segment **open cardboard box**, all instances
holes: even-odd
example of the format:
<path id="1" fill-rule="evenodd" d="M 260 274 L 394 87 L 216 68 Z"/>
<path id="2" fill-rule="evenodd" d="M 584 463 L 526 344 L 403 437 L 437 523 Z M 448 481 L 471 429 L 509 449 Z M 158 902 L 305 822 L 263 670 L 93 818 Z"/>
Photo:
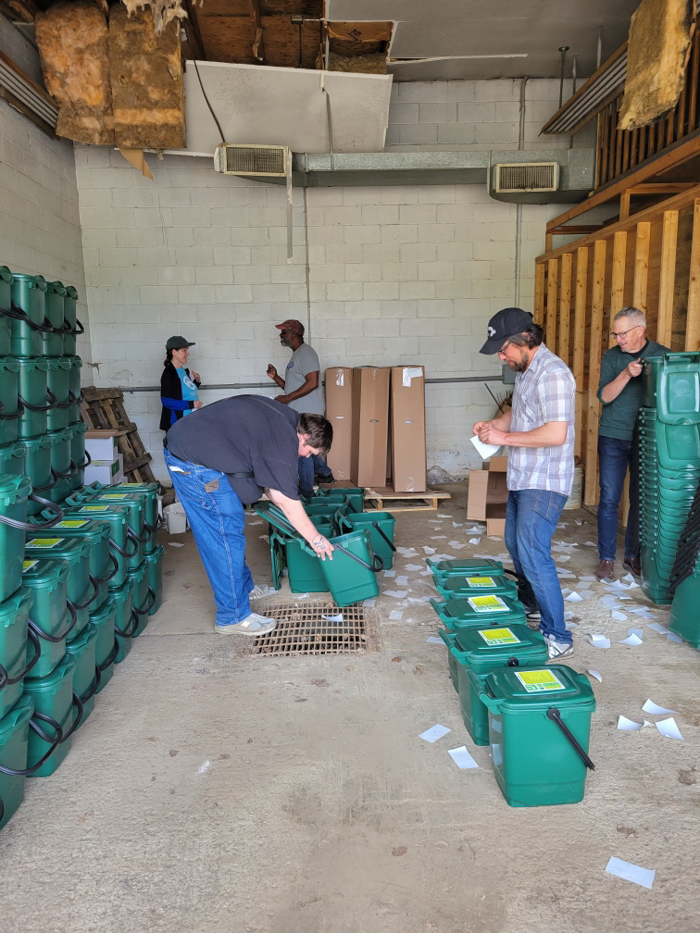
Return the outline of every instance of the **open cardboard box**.
<path id="1" fill-rule="evenodd" d="M 507 456 L 493 456 L 486 462 L 481 470 L 470 471 L 469 478 L 467 512 L 467 520 L 486 522 L 487 535 L 504 537 L 507 498 L 508 494 L 506 482 Z"/>

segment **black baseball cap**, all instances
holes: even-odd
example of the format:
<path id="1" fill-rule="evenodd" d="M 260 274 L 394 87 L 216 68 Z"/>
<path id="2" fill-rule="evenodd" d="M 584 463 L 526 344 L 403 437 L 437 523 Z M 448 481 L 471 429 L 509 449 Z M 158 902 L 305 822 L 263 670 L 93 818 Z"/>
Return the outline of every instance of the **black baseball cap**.
<path id="1" fill-rule="evenodd" d="M 490 320 L 488 326 L 488 338 L 480 350 L 480 353 L 489 355 L 497 353 L 508 338 L 524 332 L 532 325 L 533 319 L 531 314 L 519 308 L 513 307 L 500 310 Z"/>
<path id="2" fill-rule="evenodd" d="M 179 336 L 173 336 L 168 339 L 166 345 L 166 350 L 171 350 L 187 348 L 196 344 L 193 342 L 188 342 L 184 337 L 177 335 Z"/>

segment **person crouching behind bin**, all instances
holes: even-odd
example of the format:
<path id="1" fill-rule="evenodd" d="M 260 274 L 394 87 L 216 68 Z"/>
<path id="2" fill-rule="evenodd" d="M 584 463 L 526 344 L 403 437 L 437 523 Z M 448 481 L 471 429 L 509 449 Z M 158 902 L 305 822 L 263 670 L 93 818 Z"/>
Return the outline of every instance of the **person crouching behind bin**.
<path id="1" fill-rule="evenodd" d="M 321 415 L 296 412 L 287 406 L 262 396 L 242 395 L 222 400 L 193 412 L 172 426 L 164 439 L 164 456 L 176 492 L 183 505 L 212 588 L 216 605 L 215 631 L 219 633 L 258 636 L 274 630 L 277 620 L 251 611 L 250 602 L 268 595 L 268 586 L 255 586 L 245 559 L 244 505 L 260 500 L 264 490 L 319 557 L 332 559 L 333 546 L 314 526 L 305 511 L 299 497 L 298 458 L 324 454 L 330 449 L 333 433 L 331 424 Z"/>
<path id="2" fill-rule="evenodd" d="M 516 373 L 511 410 L 489 421 L 475 423 L 473 433 L 486 443 L 513 448 L 508 458 L 507 477 L 508 498 L 506 514 L 505 541 L 519 579 L 518 591 L 529 621 L 539 625 L 547 645 L 550 660 L 557 661 L 573 655 L 573 641 L 564 621 L 564 603 L 555 564 L 551 554 L 551 540 L 563 508 L 572 488 L 574 468 L 575 381 L 567 365 L 544 345 L 542 328 L 533 323 L 531 314 L 519 308 L 505 308 L 489 320 L 487 340 L 479 352 L 496 355 Z"/>

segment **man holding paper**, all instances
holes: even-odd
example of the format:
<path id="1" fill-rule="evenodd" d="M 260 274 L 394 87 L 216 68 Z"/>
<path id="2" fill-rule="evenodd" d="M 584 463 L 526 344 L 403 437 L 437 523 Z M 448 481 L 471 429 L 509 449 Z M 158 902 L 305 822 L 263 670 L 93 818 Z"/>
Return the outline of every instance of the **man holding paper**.
<path id="1" fill-rule="evenodd" d="M 544 345 L 542 329 L 534 323 L 530 314 L 518 308 L 505 308 L 492 317 L 488 326 L 488 338 L 480 353 L 497 354 L 516 374 L 511 410 L 489 421 L 475 423 L 473 432 L 483 443 L 514 448 L 508 457 L 507 485 L 509 490 L 506 517 L 505 542 L 519 578 L 519 596 L 530 620 L 540 617 L 540 628 L 547 643 L 550 660 L 565 659 L 573 654 L 572 634 L 565 627 L 563 598 L 551 549 L 551 541 L 563 507 L 571 491 L 574 469 L 575 380 L 567 365 Z"/>

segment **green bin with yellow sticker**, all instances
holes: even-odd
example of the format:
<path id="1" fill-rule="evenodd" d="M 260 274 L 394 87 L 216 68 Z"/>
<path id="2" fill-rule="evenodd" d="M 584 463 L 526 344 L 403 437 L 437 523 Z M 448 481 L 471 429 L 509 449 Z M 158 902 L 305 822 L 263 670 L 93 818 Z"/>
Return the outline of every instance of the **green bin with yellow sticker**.
<path id="1" fill-rule="evenodd" d="M 485 746 L 489 744 L 488 711 L 479 698 L 484 688 L 485 676 L 492 671 L 504 667 L 517 667 L 544 664 L 548 661 L 548 650 L 541 633 L 532 631 L 524 624 L 486 628 L 476 627 L 453 633 L 441 631 L 440 635 L 448 647 L 450 658 L 455 660 L 457 682 L 455 686 L 459 693 L 463 720 L 467 729 L 475 744 Z M 476 679 L 469 678 L 470 670 Z"/>
<path id="2" fill-rule="evenodd" d="M 588 754 L 590 737 L 591 717 L 596 705 L 594 695 L 587 677 L 564 665 L 523 668 L 505 667 L 487 674 L 482 683 L 477 674 L 469 672 L 474 688 L 480 690 L 480 700 L 488 709 L 489 737 L 494 775 L 507 803 L 515 807 L 579 803 L 584 797 L 586 772 L 595 768 Z"/>
<path id="3" fill-rule="evenodd" d="M 510 579 L 504 575 L 480 575 L 451 576 L 441 579 L 436 577 L 435 585 L 440 595 L 448 599 L 480 595 L 492 595 L 507 596 L 517 600 L 517 585 L 515 579 Z"/>
<path id="4" fill-rule="evenodd" d="M 477 593 L 448 599 L 441 603 L 433 598 L 429 601 L 448 630 L 453 631 L 480 625 L 485 626 L 495 625 L 526 624 L 525 612 L 517 597 Z"/>

